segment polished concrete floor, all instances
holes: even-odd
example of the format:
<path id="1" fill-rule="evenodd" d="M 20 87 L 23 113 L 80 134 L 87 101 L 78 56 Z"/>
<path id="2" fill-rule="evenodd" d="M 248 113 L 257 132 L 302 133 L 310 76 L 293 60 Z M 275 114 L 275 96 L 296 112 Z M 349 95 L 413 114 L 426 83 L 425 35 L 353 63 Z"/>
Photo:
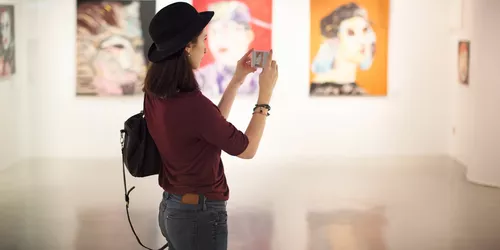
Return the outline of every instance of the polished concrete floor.
<path id="1" fill-rule="evenodd" d="M 227 173 L 232 192 L 229 205 L 230 250 L 417 250 L 500 250 L 500 189 L 478 186 L 465 181 L 462 167 L 447 157 L 348 159 L 330 158 L 255 160 L 247 161 L 226 157 Z M 120 160 L 46 160 L 27 160 L 0 172 L 0 249 L 5 250 L 140 249 L 129 227 L 126 217 Z M 131 199 L 131 214 L 135 227 L 143 242 L 150 247 L 159 247 L 164 243 L 157 225 L 157 208 L 162 195 L 155 178 L 135 179 L 128 177 L 129 184 L 136 186 Z"/>

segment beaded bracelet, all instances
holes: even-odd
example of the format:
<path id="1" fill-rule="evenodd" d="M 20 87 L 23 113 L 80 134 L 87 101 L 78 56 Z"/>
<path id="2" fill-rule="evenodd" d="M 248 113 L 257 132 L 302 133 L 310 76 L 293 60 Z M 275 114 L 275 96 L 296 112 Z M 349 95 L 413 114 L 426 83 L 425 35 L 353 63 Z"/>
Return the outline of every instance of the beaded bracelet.
<path id="1" fill-rule="evenodd" d="M 268 110 L 269 112 L 271 109 L 270 105 L 266 104 L 256 104 L 253 110 L 255 111 L 256 109 L 260 107 L 260 108 L 264 108 Z"/>
<path id="2" fill-rule="evenodd" d="M 257 107 L 255 109 L 254 107 L 254 112 L 251 114 L 260 114 L 268 116 L 270 116 L 270 114 L 268 111 L 265 115 L 262 108 L 257 112 L 255 111 Z"/>

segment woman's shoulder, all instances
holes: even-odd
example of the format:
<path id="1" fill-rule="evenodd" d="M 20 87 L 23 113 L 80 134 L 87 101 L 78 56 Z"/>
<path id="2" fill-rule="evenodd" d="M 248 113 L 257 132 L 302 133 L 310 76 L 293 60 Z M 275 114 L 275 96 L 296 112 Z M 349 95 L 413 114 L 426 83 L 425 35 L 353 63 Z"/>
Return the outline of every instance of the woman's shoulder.
<path id="1" fill-rule="evenodd" d="M 167 98 L 148 97 L 154 100 L 150 100 L 158 105 L 177 109 L 181 109 L 192 114 L 197 116 L 201 116 L 215 112 L 220 112 L 217 106 L 199 90 L 187 92 L 182 92 L 178 93 L 175 97 Z"/>
<path id="2" fill-rule="evenodd" d="M 196 100 L 198 101 L 194 102 L 197 106 L 198 110 L 204 112 L 215 111 L 220 112 L 218 106 L 216 105 L 207 97 L 200 91 L 197 91 L 196 98 Z"/>
<path id="3" fill-rule="evenodd" d="M 208 98 L 199 90 L 187 92 L 181 92 L 176 96 L 172 98 L 165 100 L 168 105 L 177 105 L 181 108 L 193 113 L 205 113 L 214 110 L 218 111 L 218 107 Z"/>

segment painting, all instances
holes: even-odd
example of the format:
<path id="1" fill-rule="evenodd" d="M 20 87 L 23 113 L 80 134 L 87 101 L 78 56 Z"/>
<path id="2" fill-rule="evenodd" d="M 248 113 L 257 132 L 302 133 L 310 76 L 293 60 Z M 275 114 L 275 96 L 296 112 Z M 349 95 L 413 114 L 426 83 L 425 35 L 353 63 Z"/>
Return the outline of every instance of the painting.
<path id="1" fill-rule="evenodd" d="M 0 33 L 1 37 L 0 60 L 0 77 L 8 77 L 12 75 L 16 72 L 15 57 L 15 29 L 14 20 L 15 22 L 14 13 L 14 5 L 0 5 Z"/>
<path id="2" fill-rule="evenodd" d="M 224 92 L 234 73 L 237 61 L 251 48 L 258 50 L 271 50 L 272 18 L 272 0 L 193 0 L 193 6 L 199 11 L 214 11 L 215 15 L 207 27 L 207 45 L 208 49 L 199 69 L 195 71 L 196 78 L 200 86 L 201 91 L 208 96 L 220 96 Z M 239 89 L 238 95 L 246 95 L 246 96 L 258 94 L 258 79 L 261 69 L 248 75 Z"/>
<path id="3" fill-rule="evenodd" d="M 333 0 L 329 1 L 317 0 L 310 0 L 311 11 L 310 20 L 310 69 L 309 90 L 310 96 L 387 96 L 387 88 L 388 32 L 389 14 L 389 0 L 359 0 L 355 2 L 344 0 Z"/>
<path id="4" fill-rule="evenodd" d="M 230 228 L 228 236 L 228 249 L 235 250 L 252 250 L 256 249 L 263 250 L 272 250 L 273 222 L 273 212 L 255 208 L 240 208 L 228 211 L 228 228 Z"/>
<path id="5" fill-rule="evenodd" d="M 103 96 L 131 96 L 142 93 L 142 87 L 147 67 L 147 50 L 152 43 L 148 30 L 149 24 L 156 11 L 156 2 L 151 0 L 143 1 L 109 1 L 87 0 L 77 0 L 77 68 L 76 95 Z"/>
<path id="6" fill-rule="evenodd" d="M 470 53 L 470 41 L 466 40 L 462 40 L 458 42 L 458 78 L 460 83 L 466 85 L 470 84 L 469 83 Z"/>
<path id="7" fill-rule="evenodd" d="M 364 210 L 354 209 L 336 210 L 321 212 L 310 212 L 308 216 L 309 234 L 308 250 L 335 250 L 339 249 L 348 250 L 388 250 L 385 239 L 385 230 L 387 222 L 385 215 L 385 208 L 381 207 L 375 207 Z"/>

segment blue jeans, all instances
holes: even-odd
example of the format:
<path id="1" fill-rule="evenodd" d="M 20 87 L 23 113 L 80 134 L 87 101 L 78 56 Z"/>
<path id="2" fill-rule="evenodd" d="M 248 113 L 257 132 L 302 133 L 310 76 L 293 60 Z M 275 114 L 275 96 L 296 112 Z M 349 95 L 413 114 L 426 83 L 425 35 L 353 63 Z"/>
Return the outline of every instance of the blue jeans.
<path id="1" fill-rule="evenodd" d="M 227 250 L 227 243 L 228 233 L 227 220 L 226 201 L 209 201 L 211 200 L 202 201 L 196 205 L 181 203 L 181 196 L 163 192 L 163 199 L 160 204 L 159 211 L 159 224 L 162 235 L 166 238 L 169 243 L 169 250 Z"/>

